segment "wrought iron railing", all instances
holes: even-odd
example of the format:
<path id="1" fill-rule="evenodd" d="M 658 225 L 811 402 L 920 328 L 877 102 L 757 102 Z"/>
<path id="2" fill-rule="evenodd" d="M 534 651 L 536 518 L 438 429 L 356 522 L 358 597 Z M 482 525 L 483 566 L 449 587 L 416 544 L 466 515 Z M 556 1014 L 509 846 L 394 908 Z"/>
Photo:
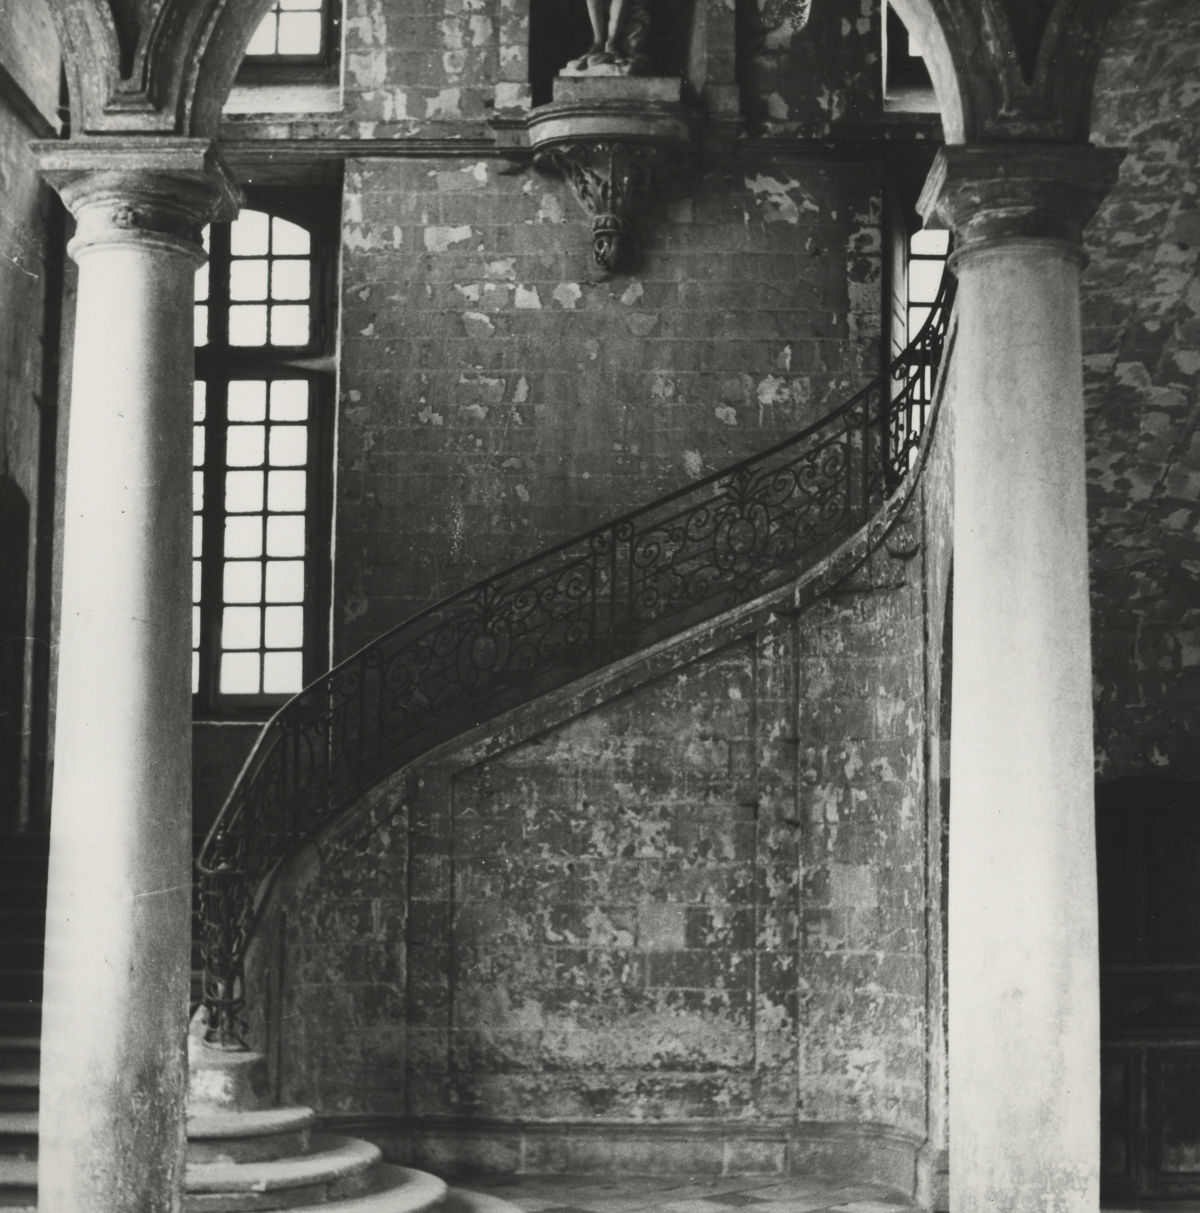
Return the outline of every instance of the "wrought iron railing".
<path id="1" fill-rule="evenodd" d="M 199 926 L 209 1038 L 231 1046 L 246 1043 L 244 961 L 268 879 L 283 858 L 375 783 L 434 746 L 504 711 L 795 578 L 865 524 L 909 471 L 924 430 L 949 318 L 952 289 L 947 283 L 921 332 L 879 377 L 817 423 L 792 438 L 457 593 L 379 637 L 289 700 L 264 727 L 199 854 Z"/>

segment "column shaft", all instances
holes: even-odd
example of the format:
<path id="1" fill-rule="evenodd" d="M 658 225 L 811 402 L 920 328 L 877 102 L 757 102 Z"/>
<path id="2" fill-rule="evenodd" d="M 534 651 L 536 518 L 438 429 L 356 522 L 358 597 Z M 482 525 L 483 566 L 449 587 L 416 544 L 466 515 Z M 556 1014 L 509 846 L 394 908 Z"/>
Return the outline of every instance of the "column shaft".
<path id="1" fill-rule="evenodd" d="M 1077 257 L 1051 242 L 1014 241 L 967 254 L 960 262 L 955 377 L 953 738 L 951 784 L 949 951 L 951 1206 L 956 1213 L 1043 1208 L 1084 1213 L 1098 1207 L 1099 1034 L 1087 537 Z"/>
<path id="2" fill-rule="evenodd" d="M 208 144 L 177 140 L 163 150 L 136 139 L 125 145 L 44 145 L 43 167 L 75 213 L 79 231 L 69 250 L 79 265 L 66 482 L 60 646 L 41 1057 L 38 1186 L 42 1213 L 167 1213 L 181 1208 L 184 1172 L 191 868 L 191 547 L 192 305 L 194 272 L 203 259 L 197 227 L 230 192 L 210 162 Z M 156 155 L 181 171 L 155 171 Z"/>

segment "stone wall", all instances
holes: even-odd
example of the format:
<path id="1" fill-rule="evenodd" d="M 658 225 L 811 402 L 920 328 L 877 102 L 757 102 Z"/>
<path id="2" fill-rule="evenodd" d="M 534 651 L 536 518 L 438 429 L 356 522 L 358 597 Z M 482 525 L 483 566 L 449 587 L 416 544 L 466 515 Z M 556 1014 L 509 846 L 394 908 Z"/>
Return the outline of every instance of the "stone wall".
<path id="1" fill-rule="evenodd" d="M 1098 143 L 1129 148 L 1119 180 L 1087 234 L 1088 267 L 1082 280 L 1088 431 L 1097 765 L 1099 778 L 1160 773 L 1184 779 L 1200 779 L 1200 278 L 1200 13 L 1185 0 L 1126 0 L 1113 23 L 1097 84 L 1092 137 Z"/>
<path id="2" fill-rule="evenodd" d="M 347 167 L 343 236 L 343 331 L 334 617 L 336 653 L 342 657 L 407 615 L 462 587 L 788 436 L 828 412 L 877 372 L 880 364 L 880 237 L 882 178 L 879 167 L 811 159 L 747 158 L 710 169 L 658 202 L 639 225 L 640 258 L 630 274 L 604 280 L 590 276 L 588 223 L 563 182 L 497 161 L 357 161 Z"/>
<path id="3" fill-rule="evenodd" d="M 715 1172 L 804 1170 L 871 1175 L 912 1191 L 927 1122 L 926 867 L 929 842 L 924 790 L 924 599 L 919 520 L 886 552 L 800 615 L 765 609 L 725 638 L 715 626 L 661 674 L 603 687 L 589 705 L 563 695 L 558 720 L 543 702 L 512 714 L 498 740 L 487 729 L 425 768 L 379 789 L 370 800 L 382 823 L 348 851 L 322 845 L 289 876 L 261 954 L 273 972 L 269 1034 L 279 1093 L 365 1127 L 396 1156 L 443 1170 L 600 1170 L 624 1165 Z"/>

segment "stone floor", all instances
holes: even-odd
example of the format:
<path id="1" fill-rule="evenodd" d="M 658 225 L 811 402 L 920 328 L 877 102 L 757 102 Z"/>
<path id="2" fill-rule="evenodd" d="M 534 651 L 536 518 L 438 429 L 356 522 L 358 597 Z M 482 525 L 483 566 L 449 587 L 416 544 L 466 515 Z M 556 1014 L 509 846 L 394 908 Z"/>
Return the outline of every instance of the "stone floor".
<path id="1" fill-rule="evenodd" d="M 656 1177 L 637 1176 L 619 1177 L 597 1175 L 589 1176 L 526 1176 L 476 1177 L 461 1181 L 465 1187 L 504 1198 L 527 1213 L 732 1213 L 733 1209 L 753 1213 L 902 1213 L 916 1207 L 910 1200 L 885 1188 L 863 1183 L 837 1183 L 797 1177 L 762 1176 L 712 1180 L 694 1180 L 684 1176 Z"/>

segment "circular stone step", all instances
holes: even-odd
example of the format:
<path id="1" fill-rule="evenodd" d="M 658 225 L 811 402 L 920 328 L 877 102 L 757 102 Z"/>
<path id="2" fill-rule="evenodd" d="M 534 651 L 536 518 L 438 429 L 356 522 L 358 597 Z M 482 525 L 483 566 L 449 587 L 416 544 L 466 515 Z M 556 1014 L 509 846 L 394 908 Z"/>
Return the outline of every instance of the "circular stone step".
<path id="1" fill-rule="evenodd" d="M 313 1139 L 316 1152 L 267 1161 L 193 1163 L 188 1165 L 186 1173 L 186 1189 L 188 1193 L 263 1192 L 329 1183 L 359 1174 L 381 1159 L 380 1149 L 369 1142 L 331 1135 L 322 1135 Z"/>
<path id="2" fill-rule="evenodd" d="M 448 1190 L 444 1181 L 428 1173 L 394 1165 L 380 1164 L 373 1171 L 378 1185 L 375 1190 L 366 1194 L 328 1202 L 320 1206 L 323 1213 L 421 1213 L 436 1206 L 439 1213 Z M 521 1213 L 510 1206 L 511 1213 Z M 481 1209 L 479 1213 L 491 1213 Z"/>
<path id="3" fill-rule="evenodd" d="M 251 1137 L 295 1131 L 311 1126 L 316 1118 L 312 1109 L 299 1106 L 243 1111 L 208 1110 L 187 1115 L 187 1135 L 189 1140 Z"/>
<path id="4" fill-rule="evenodd" d="M 439 1209 L 439 1213 L 524 1213 L 519 1207 L 496 1196 L 480 1193 L 458 1188 L 450 1188 L 445 1200 Z"/>

